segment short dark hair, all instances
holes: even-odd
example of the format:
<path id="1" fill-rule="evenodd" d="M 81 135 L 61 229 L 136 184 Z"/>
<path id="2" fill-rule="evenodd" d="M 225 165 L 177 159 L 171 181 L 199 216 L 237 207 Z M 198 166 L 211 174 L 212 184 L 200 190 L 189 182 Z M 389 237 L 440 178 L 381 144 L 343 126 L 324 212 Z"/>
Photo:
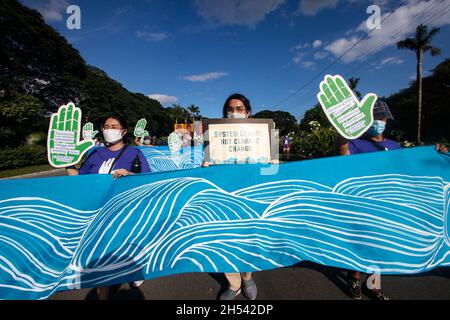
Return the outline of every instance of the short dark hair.
<path id="1" fill-rule="evenodd" d="M 118 114 L 109 114 L 109 115 L 105 117 L 102 121 L 101 126 L 103 127 L 108 119 L 112 118 L 113 119 L 117 120 L 124 129 L 127 129 L 127 124 L 124 118 Z"/>
<path id="2" fill-rule="evenodd" d="M 248 111 L 250 118 L 252 113 L 250 101 L 251 100 L 247 99 L 244 95 L 237 93 L 233 93 L 235 94 L 230 95 L 225 102 L 223 108 L 223 118 L 227 118 L 227 111 L 229 104 L 230 101 L 234 99 L 240 100 L 244 105 L 246 107 L 247 113 Z"/>

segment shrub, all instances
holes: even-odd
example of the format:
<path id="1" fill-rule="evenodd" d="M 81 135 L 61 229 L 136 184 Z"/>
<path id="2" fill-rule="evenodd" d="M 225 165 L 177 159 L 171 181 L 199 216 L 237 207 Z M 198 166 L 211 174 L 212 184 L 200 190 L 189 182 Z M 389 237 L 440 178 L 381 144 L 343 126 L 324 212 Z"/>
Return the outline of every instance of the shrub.
<path id="1" fill-rule="evenodd" d="M 337 136 L 336 130 L 332 127 L 326 127 L 315 121 L 311 121 L 309 124 L 310 126 L 310 130 L 302 130 L 294 136 L 293 143 L 295 148 L 299 153 L 305 157 L 310 159 L 323 157 L 332 156 L 333 154 L 334 143 Z"/>
<path id="2" fill-rule="evenodd" d="M 43 164 L 47 163 L 47 156 L 46 147 L 37 145 L 38 146 L 26 146 L 15 148 L 10 148 L 0 149 L 0 170 L 4 170 L 18 168 L 33 165 Z"/>

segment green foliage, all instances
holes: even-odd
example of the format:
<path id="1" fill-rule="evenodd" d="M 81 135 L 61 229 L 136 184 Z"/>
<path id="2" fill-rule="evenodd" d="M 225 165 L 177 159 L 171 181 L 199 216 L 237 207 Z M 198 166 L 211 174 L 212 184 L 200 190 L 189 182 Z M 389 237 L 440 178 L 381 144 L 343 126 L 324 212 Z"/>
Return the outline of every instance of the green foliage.
<path id="1" fill-rule="evenodd" d="M 189 110 L 185 108 L 178 104 L 173 104 L 172 107 L 167 108 L 168 113 L 171 120 L 171 126 L 175 123 L 180 123 L 189 122 L 191 117 L 191 114 Z"/>
<path id="2" fill-rule="evenodd" d="M 200 108 L 193 104 L 186 109 L 189 111 L 191 118 L 195 120 L 196 119 L 200 118 L 201 114 L 200 113 Z"/>
<path id="3" fill-rule="evenodd" d="M 54 112 L 62 105 L 71 101 L 81 108 L 84 116 L 97 125 L 108 114 L 117 113 L 126 119 L 131 128 L 138 119 L 145 117 L 148 121 L 148 129 L 152 135 L 164 135 L 172 131 L 172 125 L 169 114 L 159 102 L 141 94 L 130 92 L 100 69 L 87 65 L 77 50 L 72 47 L 57 31 L 45 23 L 40 13 L 25 7 L 16 0 L 4 0 L 0 9 L 0 25 L 2 32 L 0 39 L 0 82 L 2 107 L 7 106 L 5 113 L 8 117 L 3 119 L 1 135 L 14 145 L 24 141 L 29 132 L 25 132 L 22 125 L 18 126 L 14 121 L 14 113 L 22 116 L 27 109 L 33 116 L 34 131 L 47 131 L 49 123 L 43 112 L 35 113 L 39 101 L 47 113 Z M 8 101 L 6 105 L 3 105 L 4 100 Z"/>
<path id="4" fill-rule="evenodd" d="M 19 125 L 26 125 L 33 121 L 36 117 L 41 116 L 44 110 L 42 103 L 36 98 L 30 95 L 15 93 L 13 93 L 11 97 L 0 102 L 0 123 L 2 126 L 8 123 L 13 123 Z"/>
<path id="5" fill-rule="evenodd" d="M 264 110 L 257 113 L 252 117 L 256 118 L 269 119 L 273 119 L 277 128 L 282 136 L 297 129 L 297 121 L 295 117 L 291 114 L 289 112 Z"/>
<path id="6" fill-rule="evenodd" d="M 337 136 L 337 132 L 333 127 L 320 125 L 320 123 L 315 121 L 311 121 L 309 125 L 309 130 L 301 130 L 293 136 L 293 145 L 294 149 L 304 157 L 309 159 L 325 157 L 334 155 L 333 154 L 334 143 Z"/>
<path id="7" fill-rule="evenodd" d="M 450 59 L 447 59 L 437 66 L 429 77 L 423 78 L 423 140 L 429 143 L 433 143 L 440 140 L 445 139 L 450 140 L 450 128 L 449 124 L 450 114 L 450 109 L 447 102 L 450 101 Z M 403 137 L 398 141 L 406 140 L 415 141 L 417 130 L 417 93 L 414 80 L 408 88 L 404 89 L 390 96 L 386 100 L 396 120 L 395 129 L 399 129 L 405 132 Z"/>
<path id="8" fill-rule="evenodd" d="M 304 116 L 300 122 L 300 129 L 303 130 L 310 130 L 310 123 L 311 121 L 315 121 L 319 123 L 321 127 L 328 127 L 332 126 L 319 103 L 317 103 L 314 107 L 310 109 L 305 112 Z"/>
<path id="9" fill-rule="evenodd" d="M 0 100 L 0 138 L 4 146 L 12 146 L 21 144 L 25 142 L 25 136 L 34 131 L 38 123 L 35 119 L 43 118 L 44 107 L 38 99 L 30 95 L 13 92 L 12 93 Z"/>
<path id="10" fill-rule="evenodd" d="M 47 163 L 47 155 L 45 146 L 22 146 L 24 147 L 12 148 L 6 148 L 0 150 L 0 171 L 2 170 L 18 168 L 38 164 L 43 164 Z"/>

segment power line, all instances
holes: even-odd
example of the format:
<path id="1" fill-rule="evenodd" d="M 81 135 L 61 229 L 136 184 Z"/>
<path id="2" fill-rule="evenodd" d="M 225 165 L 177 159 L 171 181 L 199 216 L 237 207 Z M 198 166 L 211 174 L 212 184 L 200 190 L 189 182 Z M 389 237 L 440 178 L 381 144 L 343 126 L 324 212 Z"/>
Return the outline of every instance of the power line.
<path id="1" fill-rule="evenodd" d="M 380 41 L 375 45 L 372 48 L 367 54 L 368 56 L 373 52 L 375 52 L 384 46 L 384 43 L 390 39 L 391 37 L 396 35 L 403 31 L 409 26 L 409 22 L 401 27 L 397 28 L 396 30 L 387 36 L 384 40 Z M 380 51 L 374 56 L 368 59 L 361 62 L 354 68 L 346 73 L 350 74 L 366 66 L 368 61 L 376 58 L 384 52 Z M 413 18 L 415 19 L 420 16 L 419 20 L 428 12 L 438 5 L 442 3 L 438 2 L 430 5 L 427 9 L 423 10 L 420 14 L 418 14 Z M 425 24 L 429 21 L 436 18 L 437 19 L 446 14 L 450 10 L 444 10 L 446 11 L 441 11 L 433 15 L 421 23 Z M 304 103 L 312 98 L 317 94 L 313 93 L 304 99 L 295 101 L 291 109 L 296 107 L 300 104 Z"/>
<path id="2" fill-rule="evenodd" d="M 438 19 L 446 14 L 448 13 L 446 12 L 450 12 L 450 6 L 449 9 L 439 12 L 436 14 L 423 21 L 422 24 L 425 24 L 434 19 Z M 301 101 L 295 104 L 297 105 L 297 106 L 304 103 L 309 100 L 316 96 L 316 94 L 314 91 L 313 94 L 310 95 Z M 367 62 L 367 60 L 365 61 L 363 61 L 357 68 L 351 69 L 354 71 L 349 72 L 349 74 L 358 70 L 365 66 L 363 63 Z M 370 60 L 374 58 L 384 52 L 379 52 L 373 57 L 369 59 Z M 295 105 L 294 108 L 296 107 Z"/>
<path id="3" fill-rule="evenodd" d="M 361 42 L 371 34 L 375 29 L 376 28 L 372 28 L 368 33 L 364 35 L 354 44 L 345 52 L 328 65 L 321 71 L 317 74 L 304 85 L 302 86 L 293 93 L 281 101 L 275 104 L 273 107 L 274 108 L 280 105 L 288 100 L 302 90 L 308 86 L 315 80 L 319 77 L 327 70 L 330 68 L 345 56 L 354 48 Z M 385 22 L 388 19 L 401 7 L 409 0 L 403 0 L 397 8 L 382 20 L 381 23 Z"/>

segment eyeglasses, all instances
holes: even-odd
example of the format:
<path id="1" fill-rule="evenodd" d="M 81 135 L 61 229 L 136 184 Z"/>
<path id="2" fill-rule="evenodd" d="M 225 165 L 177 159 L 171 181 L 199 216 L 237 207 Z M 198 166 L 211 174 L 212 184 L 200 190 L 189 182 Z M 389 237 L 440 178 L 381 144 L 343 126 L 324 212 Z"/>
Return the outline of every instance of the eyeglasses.
<path id="1" fill-rule="evenodd" d="M 116 125 L 108 126 L 110 125 L 106 125 L 101 129 L 105 130 L 110 129 L 116 130 L 120 130 L 121 128 L 121 126 L 120 125 Z"/>
<path id="2" fill-rule="evenodd" d="M 228 114 L 229 113 L 245 113 L 246 111 L 246 107 L 244 106 L 238 106 L 236 107 L 228 106 L 226 110 Z"/>

